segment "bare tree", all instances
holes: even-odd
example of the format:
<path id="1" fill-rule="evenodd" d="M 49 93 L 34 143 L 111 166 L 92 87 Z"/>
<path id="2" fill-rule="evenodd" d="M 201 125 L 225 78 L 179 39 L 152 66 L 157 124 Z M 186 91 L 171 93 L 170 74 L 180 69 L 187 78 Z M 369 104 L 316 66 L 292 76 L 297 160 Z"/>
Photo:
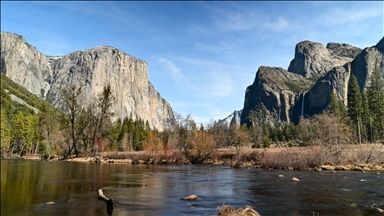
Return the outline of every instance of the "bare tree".
<path id="1" fill-rule="evenodd" d="M 70 140 L 68 140 L 68 156 L 71 156 L 73 149 L 77 158 L 78 154 L 77 143 L 81 133 L 76 129 L 76 121 L 77 121 L 82 108 L 80 104 L 82 92 L 82 88 L 81 86 L 77 88 L 76 86 L 72 86 L 72 87 L 68 89 L 64 89 L 62 93 L 64 104 L 64 111 L 69 121 L 69 132 Z"/>

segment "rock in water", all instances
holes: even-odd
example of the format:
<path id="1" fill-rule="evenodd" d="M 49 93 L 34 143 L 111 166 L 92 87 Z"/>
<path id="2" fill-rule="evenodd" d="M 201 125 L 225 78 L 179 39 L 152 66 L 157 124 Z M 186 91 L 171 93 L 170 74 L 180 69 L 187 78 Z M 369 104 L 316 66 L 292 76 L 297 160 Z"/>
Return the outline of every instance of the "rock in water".
<path id="1" fill-rule="evenodd" d="M 195 200 L 199 198 L 195 195 L 193 194 L 188 196 L 184 198 L 182 199 L 184 200 Z"/>

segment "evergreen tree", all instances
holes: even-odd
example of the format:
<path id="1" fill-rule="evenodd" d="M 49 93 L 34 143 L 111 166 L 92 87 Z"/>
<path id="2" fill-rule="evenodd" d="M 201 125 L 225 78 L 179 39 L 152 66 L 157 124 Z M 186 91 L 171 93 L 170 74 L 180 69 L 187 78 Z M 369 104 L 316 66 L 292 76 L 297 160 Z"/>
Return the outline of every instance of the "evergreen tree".
<path id="1" fill-rule="evenodd" d="M 337 94 L 336 96 L 336 91 L 333 89 L 330 96 L 330 105 L 329 103 L 330 108 L 330 112 L 337 118 L 340 123 L 344 123 L 348 122 L 348 114 L 344 105 L 342 101 L 338 99 Z"/>
<path id="2" fill-rule="evenodd" d="M 353 74 L 349 82 L 349 91 L 347 96 L 348 102 L 348 114 L 351 121 L 351 124 L 352 128 L 355 128 L 357 135 L 358 133 L 359 143 L 361 143 L 361 134 L 360 127 L 361 123 L 362 107 L 362 99 L 359 86 L 355 76 Z"/>
<path id="3" fill-rule="evenodd" d="M 368 89 L 368 99 L 369 107 L 372 119 L 373 133 L 374 138 L 377 139 L 384 139 L 384 82 L 382 77 L 375 63 L 375 67 L 371 75 L 370 80 L 370 86 Z"/>
<path id="4" fill-rule="evenodd" d="M 330 112 L 336 116 L 337 117 L 341 116 L 340 115 L 338 103 L 338 99 L 336 95 L 335 90 L 332 90 L 330 97 Z"/>
<path id="5" fill-rule="evenodd" d="M 0 123 L 1 121 L 0 130 L 0 149 L 1 153 L 5 153 L 9 148 L 10 147 L 11 135 L 11 129 L 7 124 L 7 117 L 5 111 L 1 109 L 0 112 Z"/>
<path id="6" fill-rule="evenodd" d="M 372 126 L 371 125 L 371 116 L 369 108 L 369 104 L 368 99 L 367 92 L 364 88 L 361 95 L 362 97 L 362 132 L 363 140 L 371 142 L 372 141 L 371 139 L 372 135 L 371 130 Z"/>

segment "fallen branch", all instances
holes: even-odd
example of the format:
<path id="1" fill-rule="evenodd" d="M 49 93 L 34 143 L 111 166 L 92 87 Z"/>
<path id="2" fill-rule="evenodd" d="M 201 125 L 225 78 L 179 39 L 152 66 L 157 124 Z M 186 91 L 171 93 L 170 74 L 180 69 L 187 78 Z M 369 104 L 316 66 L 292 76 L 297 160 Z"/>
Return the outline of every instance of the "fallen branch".
<path id="1" fill-rule="evenodd" d="M 104 200 L 107 204 L 107 210 L 108 212 L 113 210 L 113 205 L 114 203 L 113 198 L 109 198 L 104 195 L 102 189 L 99 189 L 98 191 L 98 195 L 99 199 L 100 199 Z"/>
<path id="2" fill-rule="evenodd" d="M 99 157 L 95 156 L 94 156 L 96 160 L 95 162 L 97 163 L 101 163 L 101 159 Z M 101 189 L 100 188 L 100 190 L 101 190 Z"/>

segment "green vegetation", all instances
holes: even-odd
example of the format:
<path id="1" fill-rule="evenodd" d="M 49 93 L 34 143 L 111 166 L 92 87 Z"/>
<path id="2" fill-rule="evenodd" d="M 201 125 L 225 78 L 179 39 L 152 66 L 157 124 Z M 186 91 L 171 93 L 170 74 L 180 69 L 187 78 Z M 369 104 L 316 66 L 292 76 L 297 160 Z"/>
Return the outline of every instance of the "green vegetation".
<path id="1" fill-rule="evenodd" d="M 60 143 L 57 136 L 61 112 L 8 78 L 2 73 L 1 74 L 1 151 L 2 155 L 6 153 L 22 155 L 29 154 L 35 154 L 39 153 L 43 156 L 51 153 L 55 153 L 55 143 Z M 39 113 L 35 113 L 32 109 L 25 105 L 11 99 L 11 95 L 14 95 L 23 100 L 28 104 L 38 109 Z"/>
<path id="2" fill-rule="evenodd" d="M 384 140 L 384 81 L 377 67 L 377 64 L 375 64 L 375 68 L 373 70 L 370 81 L 370 86 L 367 93 L 368 97 L 368 105 L 370 113 L 371 119 L 371 126 L 370 124 L 371 129 L 370 133 L 371 141 L 376 140 L 380 140 L 378 139 Z"/>
<path id="3" fill-rule="evenodd" d="M 295 92 L 302 93 L 307 92 L 314 86 L 315 82 L 303 81 L 302 82 L 298 81 L 287 80 L 283 82 L 287 85 L 288 88 Z"/>

